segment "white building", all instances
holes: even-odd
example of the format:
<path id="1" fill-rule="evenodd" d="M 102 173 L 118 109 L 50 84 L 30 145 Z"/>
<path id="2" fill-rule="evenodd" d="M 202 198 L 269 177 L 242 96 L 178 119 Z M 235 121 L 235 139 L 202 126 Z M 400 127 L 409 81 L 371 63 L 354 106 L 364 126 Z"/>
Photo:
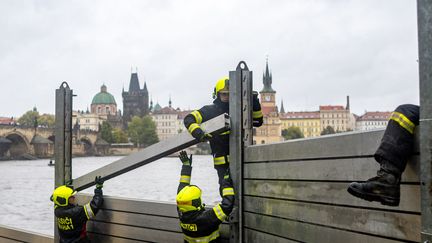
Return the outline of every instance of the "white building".
<path id="1" fill-rule="evenodd" d="M 96 133 L 99 129 L 99 126 L 102 122 L 107 120 L 107 117 L 105 116 L 87 112 L 79 111 L 73 111 L 72 122 L 72 126 L 75 126 L 77 123 L 80 127 L 80 130 L 87 130 L 96 131 Z"/>
<path id="2" fill-rule="evenodd" d="M 166 107 L 156 110 L 154 110 L 151 114 L 151 116 L 156 125 L 156 129 L 158 137 L 160 141 L 166 140 L 168 138 L 178 134 L 180 129 L 178 119 L 178 114 L 179 110 L 177 110 L 169 106 L 170 107 Z"/>
<path id="3" fill-rule="evenodd" d="M 357 118 L 356 125 L 356 129 L 354 130 L 363 131 L 378 129 L 387 127 L 388 121 L 392 112 L 381 112 L 377 111 L 375 112 L 366 112 L 361 116 Z"/>

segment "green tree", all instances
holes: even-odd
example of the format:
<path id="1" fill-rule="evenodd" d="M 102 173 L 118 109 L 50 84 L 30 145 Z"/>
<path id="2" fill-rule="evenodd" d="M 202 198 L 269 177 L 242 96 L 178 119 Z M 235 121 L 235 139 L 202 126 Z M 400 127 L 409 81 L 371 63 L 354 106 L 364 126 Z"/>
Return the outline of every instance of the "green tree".
<path id="1" fill-rule="evenodd" d="M 139 116 L 134 116 L 131 121 L 131 122 L 128 123 L 128 135 L 130 138 L 131 142 L 132 142 L 137 146 L 142 147 L 146 147 L 159 141 L 156 131 L 156 125 L 152 119 L 152 118 L 148 116 L 144 116 L 143 118 L 137 117 Z"/>
<path id="2" fill-rule="evenodd" d="M 20 117 L 18 118 L 18 122 L 20 125 L 33 127 L 38 125 L 51 128 L 54 127 L 55 123 L 55 116 L 50 114 L 46 114 L 40 115 L 36 107 L 33 108 L 33 109 L 26 112 Z"/>
<path id="3" fill-rule="evenodd" d="M 321 133 L 321 135 L 334 134 L 336 133 L 333 127 L 331 126 L 327 126 Z"/>
<path id="4" fill-rule="evenodd" d="M 144 134 L 143 141 L 142 143 L 144 147 L 146 147 L 155 143 L 159 142 L 159 139 L 156 132 L 156 125 L 155 123 L 150 116 L 146 116 L 142 118 L 143 122 L 144 130 Z"/>
<path id="5" fill-rule="evenodd" d="M 53 128 L 55 125 L 55 116 L 50 114 L 44 114 L 40 116 L 39 115 L 38 121 L 39 125 L 45 126 L 46 127 Z"/>
<path id="6" fill-rule="evenodd" d="M 126 133 L 122 130 L 118 128 L 114 128 L 113 131 L 113 139 L 115 143 L 126 143 L 128 142 L 128 138 Z"/>
<path id="7" fill-rule="evenodd" d="M 38 119 L 39 117 L 39 113 L 36 108 L 35 106 L 33 109 L 34 110 L 30 110 L 25 113 L 19 118 L 18 117 L 18 122 L 20 125 L 33 127 L 35 123 L 35 119 Z"/>
<path id="8" fill-rule="evenodd" d="M 99 133 L 100 131 L 101 138 L 105 140 L 105 141 L 109 143 L 113 143 L 114 139 L 113 138 L 113 131 L 112 127 L 108 122 L 104 121 L 101 125 L 100 129 Z"/>
<path id="9" fill-rule="evenodd" d="M 304 134 L 301 131 L 299 127 L 292 126 L 287 129 L 282 130 L 282 135 L 286 141 L 287 140 L 300 138 L 304 138 Z"/>

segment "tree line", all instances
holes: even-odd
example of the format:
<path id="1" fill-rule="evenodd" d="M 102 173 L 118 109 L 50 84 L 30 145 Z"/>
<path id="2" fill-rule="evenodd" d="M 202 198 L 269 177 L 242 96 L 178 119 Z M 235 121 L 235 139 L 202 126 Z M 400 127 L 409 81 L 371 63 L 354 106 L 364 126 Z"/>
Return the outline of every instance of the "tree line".
<path id="1" fill-rule="evenodd" d="M 113 128 L 109 122 L 103 121 L 100 126 L 99 133 L 100 137 L 110 144 L 115 143 L 126 143 L 130 142 L 139 147 L 146 147 L 159 141 L 156 131 L 156 125 L 150 116 L 138 117 L 140 116 L 134 116 L 128 124 L 128 128 L 125 130 L 118 128 Z M 17 119 L 17 123 L 21 126 L 55 128 L 55 116 L 50 114 L 41 114 L 38 112 L 36 106 L 33 109 L 26 112 Z"/>

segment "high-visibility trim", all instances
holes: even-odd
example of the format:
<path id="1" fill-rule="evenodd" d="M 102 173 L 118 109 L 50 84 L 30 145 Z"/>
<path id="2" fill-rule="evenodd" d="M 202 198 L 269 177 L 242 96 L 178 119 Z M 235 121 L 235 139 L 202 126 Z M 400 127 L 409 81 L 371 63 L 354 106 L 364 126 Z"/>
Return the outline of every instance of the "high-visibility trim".
<path id="1" fill-rule="evenodd" d="M 190 184 L 191 178 L 191 176 L 185 175 L 181 175 L 180 181 L 181 183 L 185 183 Z"/>
<path id="2" fill-rule="evenodd" d="M 192 115 L 194 116 L 197 123 L 200 124 L 202 121 L 202 117 L 200 113 L 201 112 L 194 110 L 196 111 L 191 112 L 191 116 Z"/>
<path id="3" fill-rule="evenodd" d="M 221 157 L 216 157 L 213 159 L 214 163 L 214 165 L 222 165 L 228 163 L 229 163 L 229 156 L 220 156 Z M 224 158 L 226 157 L 226 159 Z"/>
<path id="4" fill-rule="evenodd" d="M 219 229 L 217 229 L 217 230 L 210 234 L 210 235 L 202 237 L 194 237 L 188 236 L 184 234 L 184 240 L 190 243 L 207 243 L 218 238 L 220 236 Z"/>
<path id="5" fill-rule="evenodd" d="M 192 133 L 195 129 L 200 128 L 200 127 L 197 123 L 193 123 L 189 126 L 188 130 L 191 135 Z"/>
<path id="6" fill-rule="evenodd" d="M 393 112 L 390 118 L 390 120 L 392 120 L 396 122 L 402 127 L 406 129 L 409 133 L 413 134 L 415 129 L 415 124 L 407 118 L 404 114 L 397 112 Z"/>
<path id="7" fill-rule="evenodd" d="M 85 204 L 83 208 L 84 208 L 85 213 L 87 217 L 87 219 L 91 219 L 95 217 L 95 215 L 92 210 L 90 204 L 91 203 L 86 203 L 88 204 Z"/>
<path id="8" fill-rule="evenodd" d="M 235 195 L 234 190 L 232 187 L 226 187 L 228 188 L 223 188 L 222 192 L 222 196 L 226 196 Z"/>
<path id="9" fill-rule="evenodd" d="M 229 135 L 230 133 L 230 131 L 227 131 L 220 134 L 221 135 Z"/>
<path id="10" fill-rule="evenodd" d="M 223 211 L 219 203 L 218 205 L 214 206 L 213 209 L 214 213 L 216 214 L 217 218 L 223 222 L 227 217 L 227 216 Z"/>
<path id="11" fill-rule="evenodd" d="M 252 116 L 253 114 L 253 119 L 262 118 L 263 116 L 263 114 L 261 110 L 257 111 L 253 111 L 253 113 Z"/>

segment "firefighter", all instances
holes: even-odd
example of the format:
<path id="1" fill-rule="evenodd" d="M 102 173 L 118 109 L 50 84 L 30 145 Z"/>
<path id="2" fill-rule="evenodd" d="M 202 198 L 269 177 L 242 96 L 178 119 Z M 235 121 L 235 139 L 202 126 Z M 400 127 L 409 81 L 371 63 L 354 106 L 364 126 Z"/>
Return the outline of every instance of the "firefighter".
<path id="1" fill-rule="evenodd" d="M 354 182 L 349 185 L 348 192 L 354 196 L 370 201 L 377 201 L 384 205 L 395 206 L 399 206 L 400 196 L 400 187 L 401 175 L 405 169 L 407 163 L 407 159 L 412 155 L 414 146 L 414 132 L 416 127 L 419 123 L 419 106 L 409 104 L 401 105 L 392 113 L 379 147 L 374 155 L 376 161 L 381 165 L 375 177 L 371 178 L 365 182 Z"/>
<path id="2" fill-rule="evenodd" d="M 103 203 L 103 192 L 102 194 L 103 181 L 100 176 L 95 178 L 96 187 L 94 191 L 93 199 L 88 203 L 83 206 L 77 205 L 75 195 L 77 192 L 73 190 L 70 186 L 65 185 L 57 187 L 52 194 L 51 199 L 55 204 L 55 216 L 57 220 L 57 226 L 59 231 L 60 243 L 71 243 L 69 242 L 79 243 L 90 242 L 86 232 L 86 222 L 95 216 Z"/>
<path id="3" fill-rule="evenodd" d="M 220 190 L 222 193 L 222 202 L 211 209 L 205 209 L 205 205 L 201 202 L 201 191 L 198 186 L 190 184 L 192 168 L 192 154 L 189 159 L 186 151 L 181 151 L 179 157 L 182 162 L 182 167 L 180 181 L 177 192 L 176 199 L 181 228 L 184 235 L 184 242 L 194 243 L 197 242 L 203 243 L 212 242 L 219 242 L 220 235 L 219 230 L 220 224 L 228 217 L 232 210 L 234 205 L 234 193 L 233 184 L 228 169 L 227 169 L 220 186 Z"/>
<path id="4" fill-rule="evenodd" d="M 205 106 L 188 114 L 184 119 L 184 125 L 192 136 L 202 142 L 209 141 L 213 157 L 214 167 L 217 171 L 219 180 L 219 184 L 221 184 L 225 172 L 229 165 L 229 131 L 219 134 L 210 134 L 206 133 L 200 128 L 200 124 L 215 117 L 225 113 L 229 113 L 229 80 L 227 76 L 217 81 L 213 94 L 213 104 Z M 260 103 L 258 97 L 258 92 L 253 92 L 253 126 L 258 127 L 262 125 L 263 121 L 263 116 Z"/>

